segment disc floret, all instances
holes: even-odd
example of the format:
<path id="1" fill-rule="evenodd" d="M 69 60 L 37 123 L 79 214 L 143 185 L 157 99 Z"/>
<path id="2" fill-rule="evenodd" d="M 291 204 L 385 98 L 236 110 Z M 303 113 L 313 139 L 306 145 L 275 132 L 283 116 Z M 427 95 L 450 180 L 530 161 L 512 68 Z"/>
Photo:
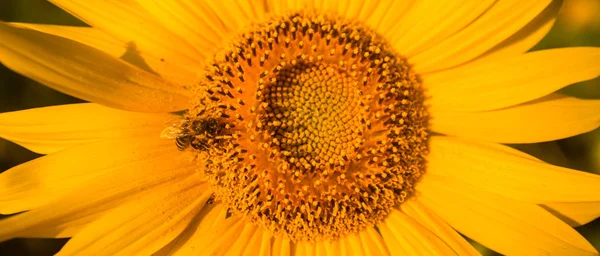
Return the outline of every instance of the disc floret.
<path id="1" fill-rule="evenodd" d="M 294 240 L 330 239 L 377 224 L 412 192 L 412 187 L 424 170 L 424 157 L 427 152 L 426 132 L 428 115 L 424 102 L 424 93 L 417 76 L 410 68 L 405 59 L 395 53 L 381 37 L 361 24 L 332 16 L 309 13 L 294 13 L 256 26 L 244 33 L 230 46 L 217 55 L 204 72 L 202 81 L 197 86 L 197 105 L 186 115 L 191 119 L 204 119 L 206 115 L 217 116 L 219 122 L 226 125 L 215 138 L 219 138 L 219 145 L 206 147 L 200 154 L 206 163 L 203 173 L 215 190 L 216 199 L 226 204 L 233 214 L 242 215 L 278 234 L 285 234 Z"/>

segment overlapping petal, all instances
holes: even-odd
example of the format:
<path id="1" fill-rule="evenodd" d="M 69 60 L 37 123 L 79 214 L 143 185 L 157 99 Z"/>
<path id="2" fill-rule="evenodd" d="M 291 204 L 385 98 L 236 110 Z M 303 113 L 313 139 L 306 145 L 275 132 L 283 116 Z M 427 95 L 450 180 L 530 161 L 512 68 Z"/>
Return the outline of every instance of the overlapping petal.
<path id="1" fill-rule="evenodd" d="M 475 248 L 450 226 L 417 200 L 410 199 L 402 203 L 401 208 L 402 212 L 416 221 L 438 237 L 459 255 L 481 255 Z"/>
<path id="2" fill-rule="evenodd" d="M 467 62 L 483 54 L 516 33 L 541 13 L 551 2 L 551 0 L 545 0 L 525 2 L 516 0 L 509 0 L 505 1 L 498 1 L 481 16 L 459 32 L 411 58 L 410 61 L 415 65 L 415 69 L 420 73 L 428 73 L 454 67 Z"/>
<path id="3" fill-rule="evenodd" d="M 537 17 L 511 36 L 495 46 L 482 55 L 475 59 L 474 62 L 479 61 L 487 61 L 503 59 L 504 58 L 517 56 L 528 51 L 544 38 L 553 26 L 562 6 L 563 0 L 553 0 Z"/>
<path id="4" fill-rule="evenodd" d="M 190 175 L 194 171 L 190 166 L 189 162 L 182 161 L 176 162 L 177 158 L 169 154 L 165 154 L 169 161 L 162 159 L 155 161 L 145 161 L 141 163 L 135 163 L 114 169 L 119 175 L 113 173 L 95 177 L 92 182 L 88 182 L 64 195 L 51 200 L 29 211 L 1 220 L 0 241 L 18 237 L 71 237 L 77 234 L 79 230 L 111 209 L 129 201 L 147 197 L 152 198 L 156 187 L 167 186 Z M 24 201 L 29 199 L 30 198 L 23 198 Z M 41 196 L 31 198 L 36 199 Z"/>
<path id="5" fill-rule="evenodd" d="M 469 112 L 493 110 L 512 106 L 545 96 L 561 88 L 577 82 L 588 80 L 600 76 L 600 48 L 588 47 L 576 47 L 538 51 L 500 60 L 481 62 L 423 76 L 427 89 L 427 93 L 431 95 L 429 102 L 431 106 L 431 111 L 465 111 Z"/>
<path id="6" fill-rule="evenodd" d="M 0 23 L 0 35 L 3 39 L 0 43 L 0 61 L 8 67 L 20 73 L 57 90 L 82 99 L 120 109 L 148 112 L 166 112 L 184 109 L 188 102 L 188 93 L 181 88 L 170 84 L 159 77 L 91 47 L 63 38 L 27 29 L 13 27 L 4 23 Z"/>
<path id="7" fill-rule="evenodd" d="M 106 189 L 120 184 L 124 186 L 134 186 L 138 182 L 148 182 L 155 175 L 163 170 L 169 170 L 175 167 L 189 166 L 193 164 L 181 158 L 181 154 L 173 145 L 172 141 L 144 137 L 113 140 L 108 140 L 74 147 L 46 156 L 31 161 L 12 168 L 0 174 L 0 213 L 9 214 L 37 208 L 49 204 L 54 200 L 76 191 L 88 194 L 89 184 L 96 182 L 101 184 Z"/>
<path id="8" fill-rule="evenodd" d="M 89 1 L 84 2 L 69 0 L 53 0 L 52 2 L 61 8 L 69 12 L 89 25 L 104 32 L 117 39 L 125 45 L 130 45 L 141 52 L 150 55 L 167 63 L 174 64 L 192 71 L 197 71 L 202 69 L 203 56 L 202 52 L 185 39 L 185 35 L 175 33 L 162 26 L 152 18 L 152 17 L 136 0 L 123 0 Z"/>
<path id="9" fill-rule="evenodd" d="M 468 141 L 463 139 L 444 136 L 433 136 L 430 140 L 431 151 L 428 156 L 428 173 L 466 182 L 477 188 L 502 195 L 509 198 L 540 204 L 555 202 L 600 202 L 600 175 L 592 174 L 552 165 L 536 160 L 508 153 L 509 149 L 501 150 L 496 147 L 507 147 L 491 143 Z"/>
<path id="10" fill-rule="evenodd" d="M 431 174 L 426 174 L 417 187 L 417 199 L 454 228 L 463 234 L 477 241 L 487 247 L 502 254 L 511 255 L 528 255 L 551 254 L 568 255 L 594 255 L 598 253 L 579 233 L 538 205 L 532 204 L 506 198 L 474 187 L 470 184 Z"/>
<path id="11" fill-rule="evenodd" d="M 96 28 L 54 25 L 23 23 L 9 23 L 14 26 L 31 29 L 47 34 L 53 35 L 68 39 L 95 48 L 112 56 L 121 59 L 146 71 L 160 75 L 164 79 L 175 84 L 186 85 L 193 84 L 197 79 L 197 70 L 193 71 L 179 63 L 165 60 L 164 56 L 162 57 L 151 52 L 142 52 L 133 42 L 123 42 Z"/>
<path id="12" fill-rule="evenodd" d="M 390 255 L 418 255 L 422 254 L 433 255 L 457 255 L 455 251 L 445 243 L 438 237 L 414 220 L 399 211 L 393 209 L 384 222 L 378 225 L 379 229 L 386 244 L 390 247 Z"/>
<path id="13" fill-rule="evenodd" d="M 182 181 L 172 183 L 157 189 L 153 192 L 152 196 L 148 196 L 126 203 L 114 208 L 98 219 L 86 226 L 65 245 L 58 255 L 131 255 L 135 254 L 150 255 L 169 243 L 185 229 L 195 216 L 204 206 L 212 193 L 207 190 L 207 184 L 198 184 L 198 177 L 190 176 Z"/>
<path id="14" fill-rule="evenodd" d="M 151 114 L 119 110 L 92 103 L 83 103 L 31 109 L 0 114 L 0 137 L 9 140 L 40 154 L 50 154 L 71 147 L 106 139 L 126 139 L 136 137 L 149 137 L 156 136 L 164 127 L 166 121 L 175 117 L 173 115 L 165 114 Z"/>
<path id="15" fill-rule="evenodd" d="M 431 130 L 444 134 L 468 138 L 501 143 L 532 143 L 556 140 L 573 136 L 593 130 L 600 126 L 600 100 L 583 100 L 555 93 L 530 102 L 515 106 L 496 110 L 479 112 L 468 112 L 436 109 L 431 118 Z"/>

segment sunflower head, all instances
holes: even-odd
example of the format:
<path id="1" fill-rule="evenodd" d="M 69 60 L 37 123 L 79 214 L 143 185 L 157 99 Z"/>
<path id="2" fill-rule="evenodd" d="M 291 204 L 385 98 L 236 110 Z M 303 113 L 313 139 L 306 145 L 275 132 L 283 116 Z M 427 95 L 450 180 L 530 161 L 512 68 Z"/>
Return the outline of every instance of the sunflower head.
<path id="1" fill-rule="evenodd" d="M 384 39 L 359 22 L 346 20 L 332 15 L 320 15 L 310 12 L 302 12 L 274 18 L 251 28 L 220 53 L 208 64 L 201 81 L 195 89 L 198 95 L 185 118 L 191 123 L 204 124 L 212 120 L 224 129 L 212 129 L 211 142 L 205 143 L 207 129 L 195 129 L 199 132 L 191 143 L 198 150 L 206 164 L 204 174 L 214 187 L 218 199 L 226 203 L 234 213 L 242 214 L 278 233 L 284 233 L 295 240 L 332 239 L 374 224 L 383 219 L 394 205 L 398 205 L 411 193 L 413 185 L 424 170 L 424 156 L 427 151 L 427 110 L 424 104 L 424 93 L 421 85 L 405 59 L 394 52 Z"/>
<path id="2" fill-rule="evenodd" d="M 60 252 L 64 255 L 480 255 L 465 237 L 505 255 L 597 255 L 597 250 L 571 226 L 586 224 L 600 215 L 600 176 L 551 165 L 503 144 L 534 143 L 561 139 L 596 129 L 600 124 L 600 101 L 577 99 L 552 92 L 570 84 L 600 75 L 600 48 L 584 47 L 527 52 L 551 27 L 561 1 L 408 1 L 333 0 L 263 1 L 91 1 L 51 0 L 91 26 L 77 27 L 0 22 L 0 62 L 9 68 L 60 91 L 93 102 L 4 113 L 0 113 L 0 135 L 45 156 L 0 173 L 0 214 L 16 214 L 0 221 L 0 241 L 18 237 L 73 237 Z M 122 52 L 140 57 L 137 62 Z"/>

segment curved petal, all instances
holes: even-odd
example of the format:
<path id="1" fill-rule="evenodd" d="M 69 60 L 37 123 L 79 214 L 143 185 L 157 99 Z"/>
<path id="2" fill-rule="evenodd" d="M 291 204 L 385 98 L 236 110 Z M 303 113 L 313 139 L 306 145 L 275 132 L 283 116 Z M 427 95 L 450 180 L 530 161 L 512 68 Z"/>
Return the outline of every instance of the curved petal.
<path id="1" fill-rule="evenodd" d="M 458 111 L 482 111 L 498 109 L 515 105 L 542 97 L 570 84 L 595 78 L 600 76 L 600 48 L 588 47 L 577 47 L 537 51 L 511 58 L 506 58 L 498 61 L 482 62 L 423 76 L 424 82 L 427 86 L 427 93 L 431 95 L 429 101 L 432 113 L 437 110 Z"/>
<path id="2" fill-rule="evenodd" d="M 509 147 L 488 143 L 467 141 L 463 139 L 441 136 L 432 136 L 430 140 L 430 152 L 428 156 L 428 173 L 465 182 L 479 189 L 503 195 L 505 197 L 539 204 L 557 202 L 600 202 L 600 175 L 588 173 L 551 165 L 541 161 L 519 156 L 497 149 L 497 147 Z"/>
<path id="3" fill-rule="evenodd" d="M 594 202 L 565 202 L 547 203 L 542 205 L 543 209 L 544 208 L 562 220 L 570 225 L 575 227 L 583 225 L 588 223 L 594 220 L 600 216 L 600 204 L 599 200 Z"/>
<path id="4" fill-rule="evenodd" d="M 497 110 L 482 112 L 456 112 L 437 109 L 432 114 L 431 127 L 433 131 L 449 135 L 471 138 L 501 143 L 532 143 L 556 140 L 591 131 L 600 126 L 600 100 L 583 100 L 554 93 L 534 101 L 511 107 Z"/>
<path id="5" fill-rule="evenodd" d="M 417 193 L 417 200 L 433 211 L 458 231 L 487 247 L 504 255 L 545 255 L 549 254 L 564 255 L 594 255 L 598 253 L 589 242 L 568 225 L 537 205 L 509 199 L 473 187 L 466 183 L 430 174 L 426 174 L 416 186 Z"/>
<path id="6" fill-rule="evenodd" d="M 248 225 L 245 220 L 238 220 L 232 222 L 232 226 L 227 229 L 221 229 L 216 232 L 217 236 L 208 236 L 203 239 L 208 242 L 201 247 L 200 248 L 209 255 L 225 255 L 225 253 L 229 248 L 230 245 L 234 243 L 243 238 L 241 237 L 243 229 Z"/>
<path id="7" fill-rule="evenodd" d="M 221 203 L 216 203 L 206 206 L 188 228 L 183 232 L 181 236 L 172 241 L 169 245 L 159 251 L 158 255 L 198 255 L 202 254 L 211 255 L 210 252 L 222 252 L 215 255 L 221 255 L 223 251 L 228 249 L 230 245 L 236 241 L 246 224 L 246 221 L 236 216 L 226 217 L 228 210 Z"/>
<path id="8" fill-rule="evenodd" d="M 248 256 L 259 255 L 263 255 L 265 254 L 260 254 L 262 247 L 263 236 L 264 236 L 262 228 L 258 227 L 256 227 L 256 231 L 249 235 L 251 236 L 249 241 L 247 245 L 244 249 L 239 255 Z"/>
<path id="9" fill-rule="evenodd" d="M 554 24 L 562 5 L 563 0 L 553 0 L 550 5 L 528 24 L 520 30 L 473 61 L 475 62 L 496 60 L 508 57 L 516 56 L 525 53 L 533 47 L 546 36 Z"/>
<path id="10" fill-rule="evenodd" d="M 367 255 L 390 255 L 389 250 L 380 234 L 376 231 L 374 227 L 370 227 L 360 232 L 359 231 L 359 236 L 363 244 Z"/>
<path id="11" fill-rule="evenodd" d="M 193 221 L 189 224 L 187 229 L 183 231 L 180 235 L 160 250 L 152 254 L 157 256 L 168 255 L 181 255 L 180 252 L 185 250 L 181 249 L 183 245 L 187 244 L 190 238 L 195 235 L 200 235 L 195 231 L 200 230 L 206 230 L 214 225 L 218 224 L 218 219 L 223 211 L 224 210 L 221 204 L 213 204 L 207 203 L 197 215 Z"/>
<path id="12" fill-rule="evenodd" d="M 74 146 L 93 142 L 105 139 L 122 139 L 145 136 L 149 137 L 158 135 L 164 126 L 166 121 L 175 116 L 167 114 L 150 114 L 118 110 L 92 103 L 83 103 L 39 108 L 12 112 L 0 113 L 0 137 L 9 140 L 40 154 L 50 154 Z M 81 119 L 89 116 L 93 118 L 88 118 L 84 121 Z"/>
<path id="13" fill-rule="evenodd" d="M 392 210 L 383 223 L 378 225 L 383 238 L 386 242 L 386 245 L 390 247 L 391 255 L 456 255 L 456 253 L 446 244 L 436 236 L 418 223 L 401 212 L 396 210 Z M 394 249 L 400 249 L 398 251 Z"/>
<path id="14" fill-rule="evenodd" d="M 167 29 L 183 37 L 190 42 L 190 44 L 201 50 L 200 54 L 205 54 L 207 58 L 210 52 L 205 49 L 213 49 L 218 47 L 229 38 L 227 35 L 232 33 L 221 28 L 213 27 L 220 24 L 210 19 L 205 19 L 210 17 L 203 12 L 200 7 L 202 1 L 197 1 L 186 0 L 182 1 L 138 1 L 139 4 L 153 17 L 155 21 L 159 23 Z M 235 2 L 244 2 L 242 1 L 226 1 L 231 5 L 235 5 Z M 232 8 L 226 8 L 227 12 Z"/>
<path id="15" fill-rule="evenodd" d="M 366 245 L 365 246 L 359 238 L 359 237 L 357 233 L 352 233 L 347 235 L 343 238 L 346 242 L 346 246 L 348 250 L 349 251 L 355 253 L 353 254 L 361 255 L 370 255 L 368 254 L 367 254 Z M 308 254 L 306 255 L 310 255 L 312 254 Z"/>
<path id="16" fill-rule="evenodd" d="M 440 2 L 433 0 L 427 1 L 417 1 L 413 7 L 397 22 L 396 30 L 402 32 L 396 34 L 388 39 L 390 43 L 394 46 L 397 52 L 409 58 L 454 34 L 462 29 L 486 11 L 493 5 L 494 1 L 490 0 L 482 1 L 464 1 L 456 0 Z"/>
<path id="17" fill-rule="evenodd" d="M 49 204 L 51 201 L 82 189 L 86 189 L 88 184 L 101 179 L 122 180 L 113 184 L 97 184 L 107 187 L 143 179 L 137 176 L 154 175 L 166 166 L 182 166 L 175 161 L 181 160 L 181 153 L 177 150 L 172 141 L 144 137 L 102 141 L 70 148 L 57 153 L 39 158 L 12 168 L 0 174 L 0 213 L 9 214 L 31 209 Z M 190 166 L 190 162 L 182 162 Z M 129 170 L 136 168 L 140 170 Z"/>
<path id="18" fill-rule="evenodd" d="M 52 0 L 51 2 L 85 22 L 91 26 L 107 33 L 127 45 L 133 45 L 142 53 L 151 55 L 167 63 L 175 64 L 176 62 L 181 67 L 186 68 L 192 72 L 201 70 L 203 59 L 202 54 L 181 35 L 174 33 L 153 20 L 152 16 L 147 12 L 134 0 L 119 0 L 91 1 L 85 2 L 70 0 Z"/>
<path id="19" fill-rule="evenodd" d="M 167 81 L 182 85 L 194 84 L 197 80 L 197 72 L 189 70 L 178 63 L 166 62 L 164 58 L 158 57 L 146 52 L 140 52 L 136 45 L 130 42 L 125 43 L 118 40 L 98 29 L 90 27 L 82 27 L 24 23 L 9 23 L 16 27 L 32 29 L 43 33 L 58 36 L 64 38 L 92 47 L 108 54 L 116 58 L 119 58 L 146 71 L 153 72 L 158 74 Z"/>
<path id="20" fill-rule="evenodd" d="M 498 1 L 485 13 L 467 27 L 432 47 L 420 53 L 408 60 L 415 65 L 415 69 L 421 74 L 450 68 L 467 62 L 479 56 L 508 38 L 524 27 L 537 16 L 550 4 L 551 0 L 543 0 L 526 2 L 515 0 L 509 0 L 505 1 Z"/>
<path id="21" fill-rule="evenodd" d="M 61 250 L 57 255 L 150 255 L 158 250 L 178 236 L 188 225 L 194 217 L 203 207 L 212 193 L 207 190 L 208 184 L 199 185 L 197 177 L 190 177 L 179 183 L 173 183 L 156 190 L 140 199 L 118 206 L 87 226 L 71 239 Z"/>
<path id="22" fill-rule="evenodd" d="M 118 174 L 113 173 L 96 177 L 94 180 L 77 189 L 48 203 L 27 212 L 16 215 L 0 221 L 0 225 L 4 228 L 0 230 L 0 241 L 18 237 L 69 237 L 75 235 L 80 229 L 112 208 L 130 201 L 134 201 L 146 196 L 152 196 L 155 187 L 165 186 L 189 176 L 195 170 L 190 167 L 190 163 L 170 154 L 165 154 L 165 158 L 157 161 L 144 161 L 144 164 L 136 163 L 115 169 Z"/>
<path id="23" fill-rule="evenodd" d="M 126 46 L 116 39 L 97 29 L 89 27 L 54 25 L 42 24 L 26 23 L 10 22 L 9 25 L 14 27 L 34 30 L 39 32 L 64 38 L 86 45 L 106 53 L 116 58 L 118 58 L 124 54 L 126 50 Z"/>
<path id="24" fill-rule="evenodd" d="M 414 5 L 416 1 L 395 1 L 392 0 L 388 1 L 380 1 L 372 12 L 364 19 L 364 23 L 382 35 L 387 36 L 393 35 L 395 33 L 394 31 L 399 19 L 401 19 L 410 9 Z M 376 2 L 374 1 L 368 1 L 371 2 Z"/>
<path id="25" fill-rule="evenodd" d="M 433 213 L 418 201 L 409 199 L 401 204 L 401 210 L 407 215 L 426 228 L 432 233 L 434 234 L 450 247 L 452 248 L 457 255 L 481 255 L 473 246 L 451 227 L 445 222 Z"/>
<path id="26" fill-rule="evenodd" d="M 0 35 L 3 39 L 0 43 L 0 61 L 5 65 L 15 71 L 60 91 L 82 99 L 121 109 L 148 112 L 167 112 L 185 109 L 189 101 L 184 90 L 168 84 L 158 76 L 151 74 L 100 51 L 70 40 L 27 29 L 16 28 L 0 22 Z"/>
<path id="27" fill-rule="evenodd" d="M 231 255 L 241 255 L 242 253 L 243 252 L 248 251 L 247 246 L 250 240 L 255 236 L 256 226 L 252 223 L 246 223 L 239 234 L 238 240 L 237 238 L 233 243 L 229 243 L 228 246 L 229 248 L 226 249 L 226 254 Z"/>
<path id="28" fill-rule="evenodd" d="M 182 1 L 138 1 L 138 4 L 142 6 L 152 17 L 156 21 L 169 30 L 183 37 L 207 57 L 213 57 L 213 51 L 222 47 L 223 43 L 228 42 L 239 32 L 251 24 L 262 22 L 268 17 L 267 13 L 275 11 L 269 8 L 269 3 L 261 1 L 235 0 L 237 1 L 205 1 L 184 0 Z M 303 1 L 297 1 L 300 5 Z"/>

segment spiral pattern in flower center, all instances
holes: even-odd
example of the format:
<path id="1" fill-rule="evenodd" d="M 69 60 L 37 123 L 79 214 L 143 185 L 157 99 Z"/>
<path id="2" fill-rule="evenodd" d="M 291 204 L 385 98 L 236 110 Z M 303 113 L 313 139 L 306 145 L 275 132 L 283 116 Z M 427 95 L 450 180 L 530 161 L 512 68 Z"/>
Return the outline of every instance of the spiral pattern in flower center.
<path id="1" fill-rule="evenodd" d="M 404 59 L 400 56 L 379 36 L 361 24 L 331 16 L 308 13 L 298 13 L 279 17 L 256 26 L 244 33 L 210 63 L 196 89 L 198 95 L 193 106 L 186 115 L 189 120 L 219 120 L 219 134 L 205 134 L 195 140 L 210 137 L 210 144 L 195 151 L 203 163 L 202 174 L 212 184 L 217 200 L 227 205 L 233 214 L 244 216 L 278 234 L 284 234 L 293 240 L 331 239 L 375 225 L 410 194 L 415 183 L 423 172 L 427 150 L 426 132 L 428 115 L 424 102 L 424 93 L 417 76 Z"/>

